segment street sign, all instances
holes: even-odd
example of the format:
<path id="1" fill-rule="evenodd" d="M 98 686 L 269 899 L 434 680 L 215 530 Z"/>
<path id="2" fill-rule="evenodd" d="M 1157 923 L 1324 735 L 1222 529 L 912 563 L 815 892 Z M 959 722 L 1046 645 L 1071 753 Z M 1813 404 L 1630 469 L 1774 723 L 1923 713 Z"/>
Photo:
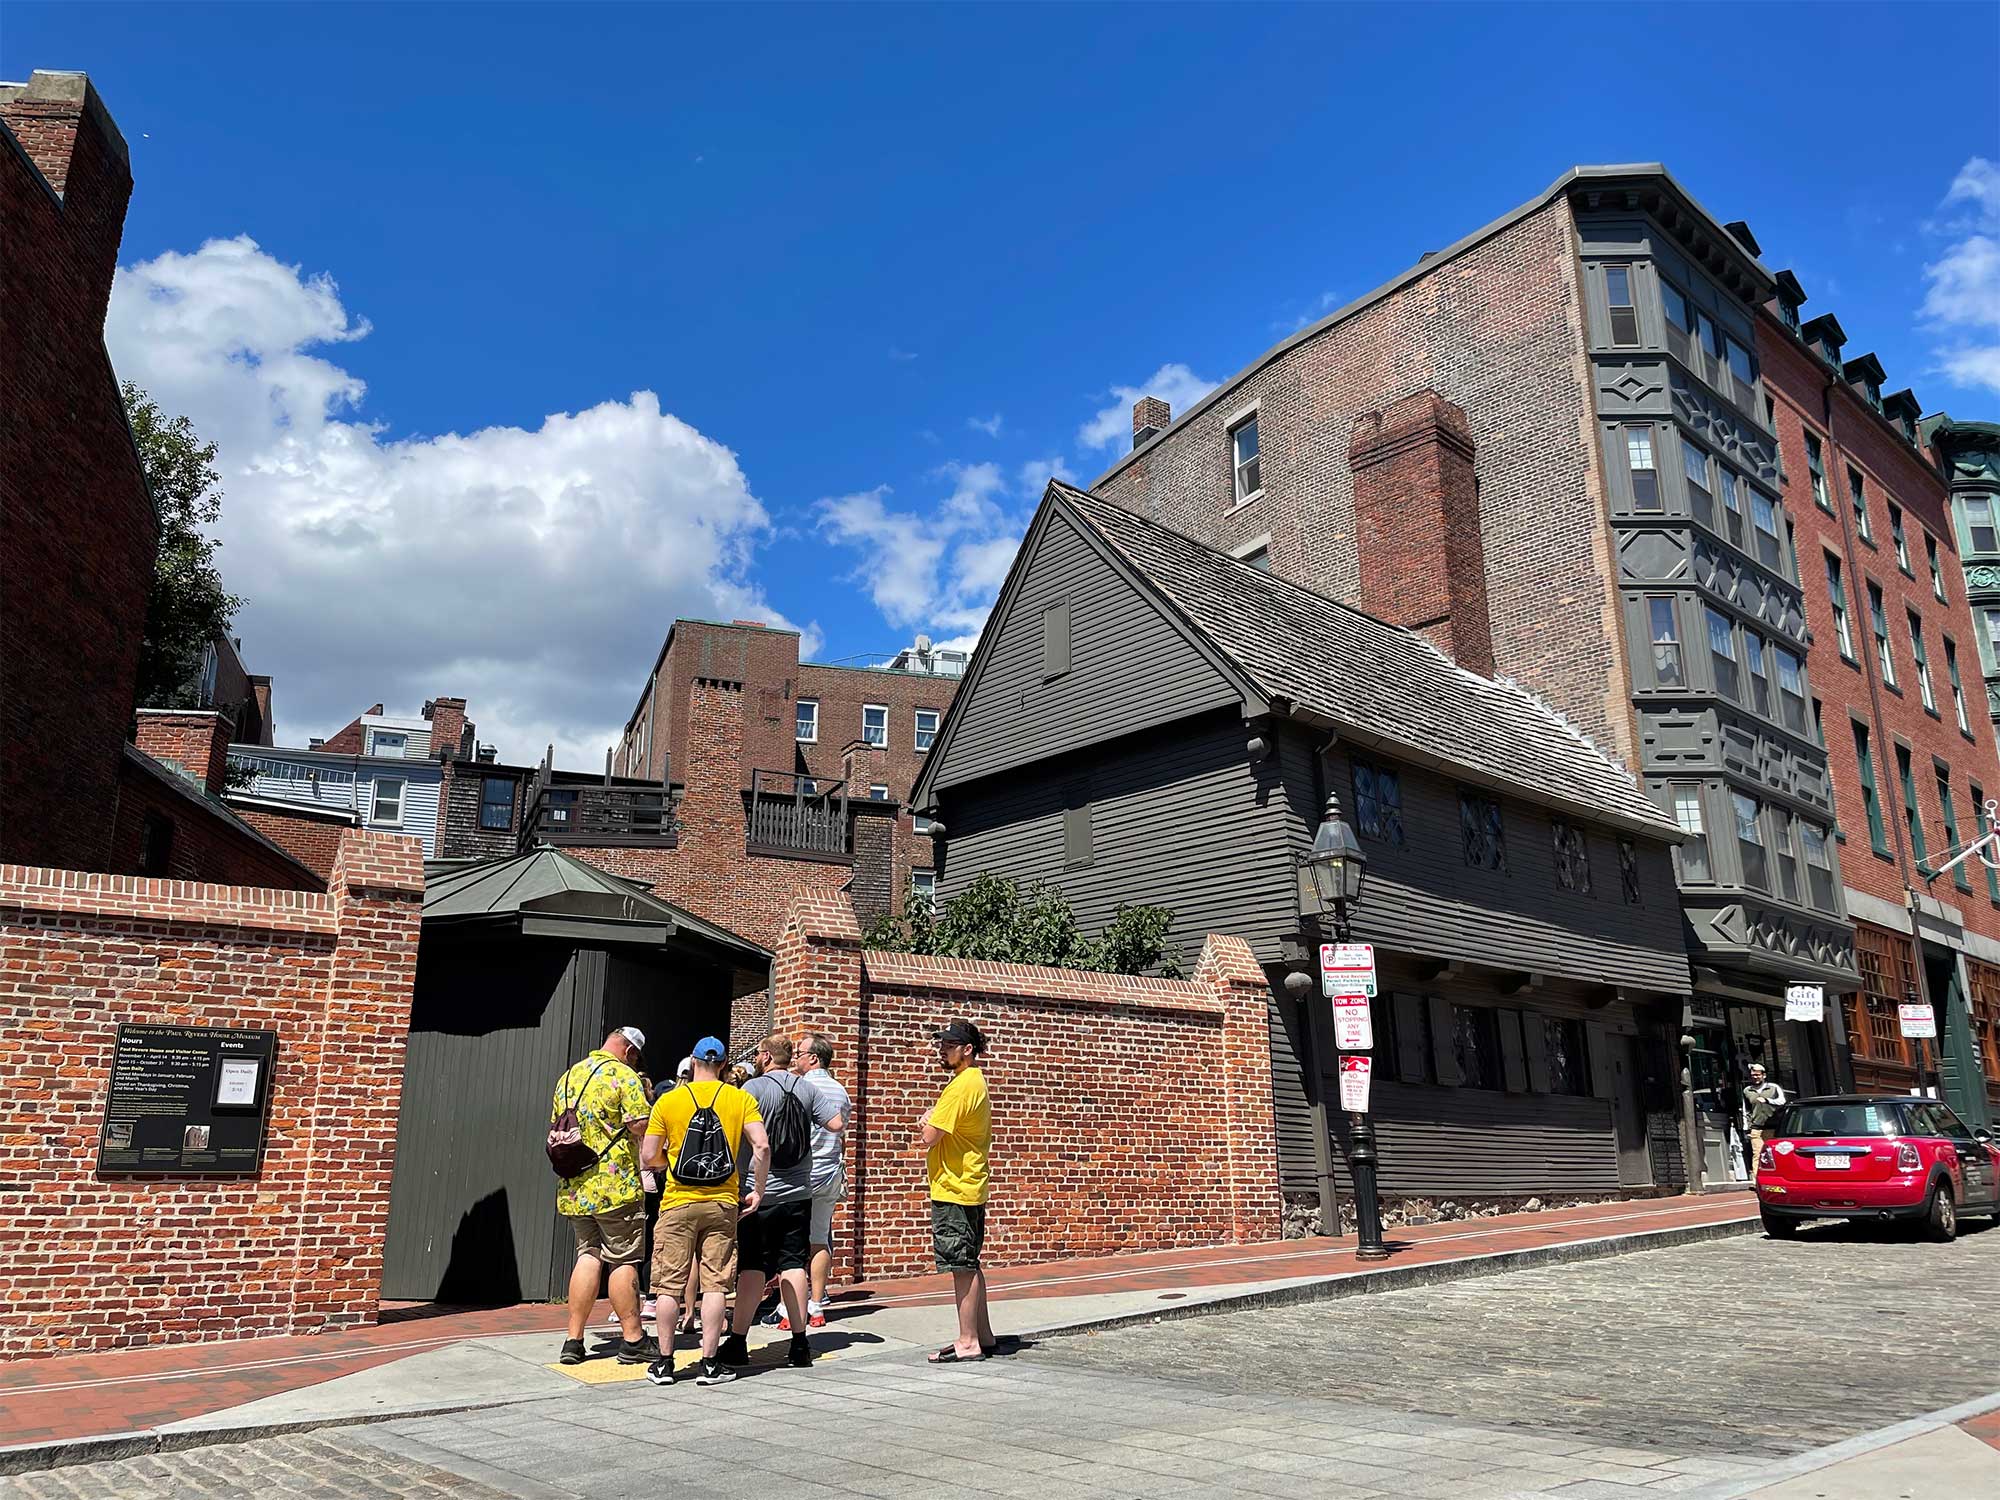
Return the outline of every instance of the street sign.
<path id="1" fill-rule="evenodd" d="M 1785 1018 L 1790 1021 L 1824 1022 L 1824 986 L 1817 984 L 1792 984 L 1787 987 L 1786 995 Z"/>
<path id="2" fill-rule="evenodd" d="M 1343 994 L 1332 997 L 1335 1040 L 1336 1048 L 1348 1052 L 1367 1052 L 1373 1049 L 1371 1002 L 1365 994 Z"/>
<path id="3" fill-rule="evenodd" d="M 1341 1110 L 1352 1113 L 1366 1113 L 1369 1108 L 1369 1094 L 1372 1060 L 1366 1056 L 1342 1056 L 1339 1060 L 1339 1092 Z"/>
<path id="4" fill-rule="evenodd" d="M 1935 1038 L 1937 1034 L 1933 1009 L 1929 1004 L 1915 1003 L 1899 1004 L 1900 1034 L 1906 1038 Z"/>
<path id="5" fill-rule="evenodd" d="M 1327 943 L 1320 946 L 1320 963 L 1322 978 L 1322 993 L 1327 996 L 1360 995 L 1372 998 L 1377 994 L 1377 980 L 1373 945 L 1368 943 Z"/>

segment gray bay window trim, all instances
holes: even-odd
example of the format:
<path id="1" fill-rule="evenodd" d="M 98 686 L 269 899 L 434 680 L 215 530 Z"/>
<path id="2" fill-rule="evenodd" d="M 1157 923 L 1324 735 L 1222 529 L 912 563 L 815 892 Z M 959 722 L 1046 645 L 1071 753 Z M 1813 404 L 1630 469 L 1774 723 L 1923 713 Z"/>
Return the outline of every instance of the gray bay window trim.
<path id="1" fill-rule="evenodd" d="M 1810 718 L 1813 675 L 1807 643 L 1706 589 L 1695 587 L 1637 587 L 1626 585 L 1624 597 L 1634 700 L 1642 707 L 1712 701 L 1720 711 L 1753 719 L 1761 730 L 1774 731 L 1809 753 L 1824 755 Z M 1721 669 L 1712 652 L 1709 627 L 1710 611 L 1728 620 L 1736 670 L 1734 693 L 1724 692 Z M 1765 706 L 1760 710 L 1748 652 L 1754 638 L 1764 652 Z M 1664 606 L 1671 607 L 1678 651 L 1668 651 L 1659 638 Z M 1796 695 L 1787 686 L 1789 674 L 1779 652 L 1788 652 L 1798 663 Z M 1678 680 L 1662 674 L 1677 659 Z"/>
<path id="2" fill-rule="evenodd" d="M 1602 424 L 1602 446 L 1615 520 L 1623 527 L 1650 525 L 1674 529 L 1698 529 L 1707 540 L 1726 548 L 1781 582 L 1796 588 L 1802 585 L 1796 530 L 1786 501 L 1776 486 L 1752 475 L 1743 465 L 1709 448 L 1670 413 L 1608 417 Z M 1647 429 L 1656 499 L 1646 499 L 1644 484 L 1635 486 L 1633 429 Z M 1759 500 L 1768 505 L 1777 525 L 1775 558 L 1767 556 L 1759 543 Z M 1704 502 L 1692 482 L 1688 467 L 1697 454 L 1707 469 L 1707 497 Z M 1732 537 L 1724 471 L 1732 478 L 1738 499 L 1736 536 Z"/>

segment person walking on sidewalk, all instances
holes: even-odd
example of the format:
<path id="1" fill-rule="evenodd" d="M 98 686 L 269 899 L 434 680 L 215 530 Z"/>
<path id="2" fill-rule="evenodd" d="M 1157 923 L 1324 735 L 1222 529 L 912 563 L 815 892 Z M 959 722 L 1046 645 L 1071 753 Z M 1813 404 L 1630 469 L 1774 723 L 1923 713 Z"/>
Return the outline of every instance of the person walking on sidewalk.
<path id="1" fill-rule="evenodd" d="M 845 1197 L 844 1141 L 852 1110 L 851 1097 L 829 1071 L 834 1059 L 833 1043 L 821 1032 L 808 1032 L 794 1042 L 792 1068 L 835 1102 L 843 1122 L 842 1128 L 830 1129 L 816 1125 L 813 1133 L 812 1204 L 808 1238 L 811 1256 L 807 1308 L 807 1326 L 814 1328 L 825 1326 L 824 1306 L 830 1269 L 831 1226 L 834 1208 Z"/>
<path id="2" fill-rule="evenodd" d="M 792 1072 L 793 1046 L 788 1038 L 774 1034 L 761 1043 L 756 1055 L 757 1072 L 745 1086 L 761 1115 L 770 1148 L 770 1176 L 761 1206 L 745 1210 L 740 1226 L 740 1250 L 733 1330 L 719 1351 L 723 1364 L 738 1368 L 748 1363 L 747 1339 L 767 1282 L 777 1279 L 791 1334 L 788 1363 L 802 1368 L 811 1364 L 806 1311 L 812 1202 L 813 1141 L 816 1130 L 838 1134 L 845 1122 L 835 1101 L 808 1079 Z"/>
<path id="3" fill-rule="evenodd" d="M 1748 1067 L 1749 1081 L 1743 1092 L 1751 1139 L 1751 1160 L 1753 1173 L 1763 1148 L 1767 1130 L 1778 1108 L 1787 1102 L 1785 1091 L 1775 1082 L 1767 1081 L 1764 1064 L 1752 1062 Z"/>
<path id="4" fill-rule="evenodd" d="M 933 1364 L 975 1361 L 990 1357 L 996 1345 L 988 1308 L 986 1282 L 981 1265 L 988 1193 L 988 1157 L 990 1146 L 990 1105 L 982 1071 L 976 1063 L 986 1050 L 987 1039 L 973 1022 L 958 1018 L 939 1030 L 936 1040 L 940 1065 L 952 1075 L 922 1127 L 916 1143 L 926 1153 L 936 1268 L 952 1274 L 958 1327 L 956 1339 L 929 1356 Z"/>
<path id="5" fill-rule="evenodd" d="M 646 1234 L 644 1194 L 636 1146 L 645 1127 L 648 1109 L 643 1083 L 635 1069 L 646 1041 L 642 1031 L 629 1025 L 610 1032 L 601 1047 L 567 1069 L 554 1088 L 550 1116 L 550 1155 L 553 1163 L 565 1149 L 588 1163 L 582 1171 L 562 1179 L 556 1207 L 572 1226 L 577 1249 L 568 1291 L 568 1331 L 559 1360 L 571 1366 L 586 1359 L 584 1333 L 603 1282 L 622 1335 L 616 1358 L 622 1363 L 645 1363 L 656 1351 L 641 1325 L 638 1266 Z"/>
<path id="6" fill-rule="evenodd" d="M 717 1358 L 728 1290 L 737 1273 L 739 1181 L 749 1184 L 741 1199 L 742 1211 L 755 1212 L 765 1191 L 771 1149 L 755 1099 L 720 1079 L 726 1048 L 713 1036 L 698 1040 L 693 1052 L 693 1080 L 659 1098 L 645 1127 L 643 1159 L 662 1178 L 662 1205 L 656 1228 L 652 1279 L 659 1305 L 657 1326 L 668 1333 L 646 1375 L 655 1386 L 675 1384 L 673 1349 L 677 1294 L 698 1267 L 702 1302 L 700 1367 L 695 1384 L 714 1385 L 736 1378 Z M 750 1171 L 741 1171 L 744 1142 L 751 1148 Z"/>

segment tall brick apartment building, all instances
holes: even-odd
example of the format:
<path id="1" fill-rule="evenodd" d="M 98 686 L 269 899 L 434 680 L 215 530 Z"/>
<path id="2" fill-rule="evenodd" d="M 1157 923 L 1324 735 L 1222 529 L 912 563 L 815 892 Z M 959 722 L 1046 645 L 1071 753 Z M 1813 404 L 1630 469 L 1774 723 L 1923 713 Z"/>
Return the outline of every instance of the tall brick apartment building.
<path id="1" fill-rule="evenodd" d="M 1135 449 L 1095 483 L 1094 492 L 1189 536 L 1424 633 L 1463 655 L 1451 624 L 1485 606 L 1493 670 L 1531 687 L 1636 772 L 1688 835 L 1675 859 L 1697 988 L 1684 1016 L 1691 1144 L 1709 1181 L 1743 1175 L 1730 1121 L 1748 1062 L 1761 1058 L 1791 1087 L 1829 1087 L 1849 1075 L 1846 1010 L 1830 1002 L 1824 1027 L 1783 1019 L 1786 986 L 1814 982 L 1834 996 L 1894 988 L 1871 950 L 1860 969 L 1846 891 L 1854 860 L 1871 861 L 1848 806 L 1836 803 L 1813 701 L 1829 734 L 1854 712 L 1878 724 L 1866 677 L 1844 666 L 1817 613 L 1827 588 L 1800 457 L 1781 456 L 1779 425 L 1797 441 L 1799 414 L 1776 418 L 1763 306 L 1779 293 L 1744 226 L 1719 223 L 1659 165 L 1574 168 L 1534 199 L 1270 350 L 1178 418 L 1150 399 L 1134 409 Z M 1450 453 L 1418 419 L 1435 396 L 1464 410 L 1483 568 L 1453 567 L 1452 526 L 1363 572 L 1356 532 L 1388 523 L 1356 505 L 1356 471 L 1401 460 L 1404 444 L 1375 413 L 1415 421 L 1424 451 Z M 1944 720 L 1910 742 L 1923 826 L 1941 843 L 1932 754 L 1944 753 L 1962 799 L 2000 779 L 1985 725 L 1968 740 Z M 1904 514 L 1929 516 L 1949 554 L 1933 479 L 1888 414 L 1869 413 L 1870 431 L 1846 417 L 1837 430 L 1882 486 L 1931 497 Z M 1963 585 L 1952 579 L 1946 604 L 1931 603 L 1931 671 L 1945 694 L 1944 634 L 1964 640 Z M 1963 1013 L 1963 955 L 1984 940 L 1965 922 L 1938 935 Z M 1945 1010 L 1953 1001 L 1912 958 L 1908 978 Z M 1887 489 L 1869 492 L 1887 554 Z M 1921 536 L 1912 573 L 1930 587 Z M 1918 730 L 1899 717 L 1879 738 Z M 1872 874 L 1856 888 L 1881 903 Z"/>

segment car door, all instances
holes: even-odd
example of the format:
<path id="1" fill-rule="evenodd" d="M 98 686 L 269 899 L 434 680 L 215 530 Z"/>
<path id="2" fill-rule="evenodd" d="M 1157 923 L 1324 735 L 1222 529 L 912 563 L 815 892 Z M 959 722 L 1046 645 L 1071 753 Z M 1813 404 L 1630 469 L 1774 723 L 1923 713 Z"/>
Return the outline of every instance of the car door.
<path id="1" fill-rule="evenodd" d="M 1993 1206 L 2000 1197 L 2000 1181 L 1996 1181 L 1992 1154 L 1963 1121 L 1946 1104 L 1935 1102 L 1928 1106 L 1937 1130 L 1957 1154 L 1963 1174 L 1965 1205 Z"/>

